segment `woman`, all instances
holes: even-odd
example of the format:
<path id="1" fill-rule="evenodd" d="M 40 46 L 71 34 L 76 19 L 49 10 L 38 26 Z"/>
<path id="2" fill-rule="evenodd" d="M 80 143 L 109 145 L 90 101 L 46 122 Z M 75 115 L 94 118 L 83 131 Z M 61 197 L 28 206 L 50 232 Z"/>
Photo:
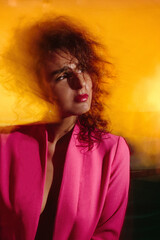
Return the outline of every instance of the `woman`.
<path id="1" fill-rule="evenodd" d="M 25 31 L 29 52 L 35 61 L 33 65 L 41 88 L 44 92 L 45 99 L 58 106 L 60 118 L 58 123 L 43 124 L 20 127 L 11 133 L 1 135 L 0 168 L 0 240 L 19 240 L 48 239 L 64 240 L 68 239 L 81 240 L 100 239 L 115 240 L 119 239 L 126 209 L 129 183 L 129 153 L 128 148 L 123 138 L 107 133 L 107 122 L 101 118 L 101 112 L 104 108 L 99 98 L 103 92 L 101 86 L 103 68 L 106 62 L 98 55 L 96 49 L 101 46 L 87 34 L 84 30 L 73 24 L 66 17 L 61 17 L 36 23 Z"/>

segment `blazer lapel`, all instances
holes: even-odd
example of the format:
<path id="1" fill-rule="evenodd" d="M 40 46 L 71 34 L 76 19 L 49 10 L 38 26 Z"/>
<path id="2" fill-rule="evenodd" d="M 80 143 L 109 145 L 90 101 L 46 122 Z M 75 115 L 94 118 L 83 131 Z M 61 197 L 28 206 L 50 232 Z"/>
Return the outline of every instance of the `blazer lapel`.
<path id="1" fill-rule="evenodd" d="M 62 180 L 59 196 L 58 203 L 57 212 L 55 220 L 54 232 L 53 239 L 55 240 L 68 239 L 68 237 L 70 233 L 74 223 L 77 214 L 77 210 L 79 197 L 80 185 L 81 173 L 83 162 L 83 156 L 80 150 L 80 147 L 76 147 L 77 143 L 77 134 L 79 130 L 78 126 L 76 125 L 74 129 L 71 137 L 66 155 Z"/>

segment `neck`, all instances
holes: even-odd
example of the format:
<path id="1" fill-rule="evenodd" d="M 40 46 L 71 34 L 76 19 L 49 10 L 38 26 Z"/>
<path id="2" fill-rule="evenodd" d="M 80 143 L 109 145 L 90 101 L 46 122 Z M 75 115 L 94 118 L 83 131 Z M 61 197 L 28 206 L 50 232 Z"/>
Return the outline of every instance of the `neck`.
<path id="1" fill-rule="evenodd" d="M 62 137 L 71 130 L 74 126 L 76 122 L 77 118 L 76 116 L 69 116 L 71 117 L 67 117 L 60 120 L 60 122 L 54 124 L 50 124 L 48 127 L 48 141 L 52 143 L 55 143 Z"/>

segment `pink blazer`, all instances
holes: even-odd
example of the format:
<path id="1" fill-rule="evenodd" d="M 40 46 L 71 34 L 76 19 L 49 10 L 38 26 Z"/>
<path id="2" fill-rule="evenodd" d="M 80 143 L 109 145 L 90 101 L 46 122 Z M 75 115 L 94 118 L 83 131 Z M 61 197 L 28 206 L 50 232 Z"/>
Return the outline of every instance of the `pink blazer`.
<path id="1" fill-rule="evenodd" d="M 86 151 L 77 145 L 78 144 L 76 134 L 79 130 L 77 124 L 72 134 L 67 151 L 62 181 L 59 195 L 58 204 L 53 235 L 53 240 L 98 240 L 102 239 L 111 240 L 118 240 L 123 222 L 127 203 L 129 183 L 129 151 L 126 143 L 123 138 L 109 134 L 104 135 L 103 139 L 99 145 L 95 144 L 94 148 L 90 151 Z M 0 240 L 34 240 L 40 215 L 46 170 L 47 148 L 47 132 L 44 127 L 31 126 L 26 130 L 21 132 L 19 130 L 9 134 L 2 134 L 0 142 Z"/>

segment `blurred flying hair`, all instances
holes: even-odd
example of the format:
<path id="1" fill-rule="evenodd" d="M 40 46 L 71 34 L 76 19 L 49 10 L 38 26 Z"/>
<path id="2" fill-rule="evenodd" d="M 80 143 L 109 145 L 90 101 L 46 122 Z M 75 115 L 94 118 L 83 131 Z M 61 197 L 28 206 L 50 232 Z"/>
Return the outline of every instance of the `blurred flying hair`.
<path id="1" fill-rule="evenodd" d="M 80 130 L 78 137 L 81 146 L 87 146 L 90 150 L 93 146 L 94 142 L 99 142 L 101 139 L 104 132 L 108 131 L 108 120 L 102 118 L 102 115 L 104 108 L 103 96 L 108 94 L 108 92 L 104 90 L 104 82 L 107 83 L 112 77 L 112 64 L 105 59 L 110 57 L 106 55 L 106 50 L 103 45 L 98 42 L 95 37 L 90 34 L 88 30 L 84 29 L 76 20 L 66 16 L 60 16 L 56 17 L 52 16 L 48 16 L 33 23 L 16 30 L 10 53 L 12 61 L 18 66 L 17 63 L 24 69 L 28 75 L 28 84 L 30 89 L 37 95 L 49 102 L 51 102 L 52 96 L 50 96 L 50 92 L 44 85 L 41 74 L 41 69 L 45 67 L 45 63 L 51 54 L 58 50 L 67 51 L 78 60 L 80 65 L 91 77 L 93 84 L 93 97 L 90 111 L 78 117 L 78 125 L 80 126 Z M 23 87 L 23 80 L 21 84 Z M 106 57 L 104 58 L 104 52 Z"/>

